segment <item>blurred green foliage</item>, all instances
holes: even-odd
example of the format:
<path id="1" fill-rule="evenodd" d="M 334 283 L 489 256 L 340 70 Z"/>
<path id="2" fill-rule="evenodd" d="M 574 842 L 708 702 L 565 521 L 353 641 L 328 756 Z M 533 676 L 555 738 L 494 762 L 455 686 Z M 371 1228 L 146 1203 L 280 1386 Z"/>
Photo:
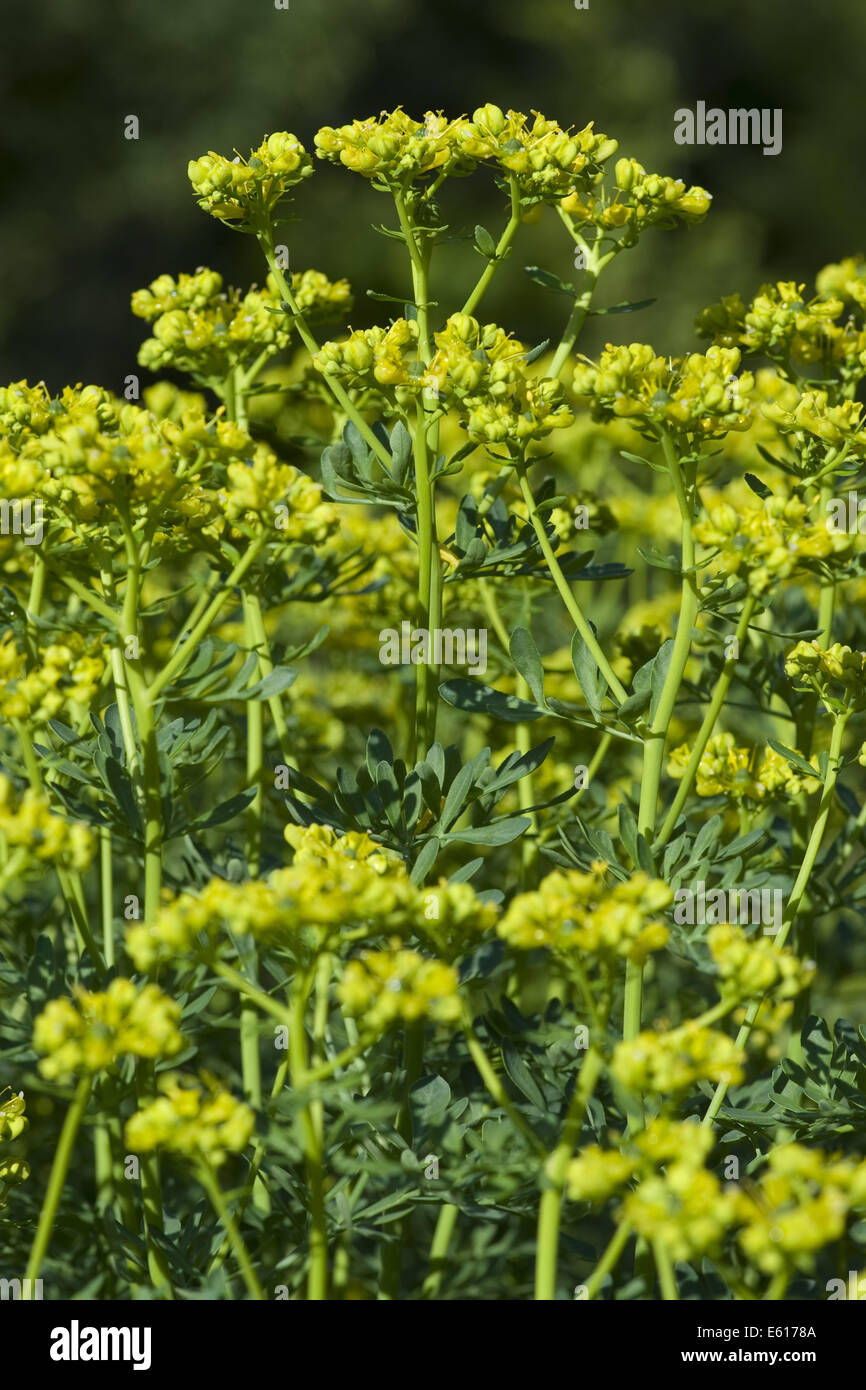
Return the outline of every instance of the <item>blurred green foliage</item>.
<path id="1" fill-rule="evenodd" d="M 264 277 L 252 240 L 229 234 L 195 209 L 186 178 L 187 160 L 207 150 L 248 149 L 273 129 L 292 129 L 309 145 L 317 128 L 401 104 L 416 115 L 431 106 L 456 114 L 489 100 L 581 125 L 591 119 L 649 168 L 706 185 L 716 199 L 708 221 L 696 231 L 654 235 L 615 268 L 606 287 L 611 302 L 662 285 L 657 304 L 635 317 L 599 321 L 585 341 L 590 352 L 609 336 L 652 340 L 664 352 L 688 347 L 695 310 L 737 287 L 750 295 L 764 278 L 810 279 L 821 263 L 863 249 L 864 187 L 850 165 L 866 126 L 854 64 L 866 41 L 866 9 L 861 0 L 826 0 L 820 8 L 784 0 L 709 6 L 702 0 L 591 0 L 588 10 L 576 10 L 571 0 L 436 0 L 293 0 L 281 11 L 269 0 L 188 0 L 182 5 L 117 6 L 108 0 L 45 0 L 37 7 L 6 5 L 3 18 L 4 120 L 0 133 L 4 177 L 0 226 L 0 379 L 44 378 L 53 389 L 77 380 L 98 380 L 116 391 L 134 366 L 140 332 L 128 309 L 129 293 L 159 274 L 210 264 L 241 285 Z M 352 279 L 359 299 L 352 320 L 357 327 L 385 316 L 385 307 L 364 297 L 365 288 L 400 294 L 406 289 L 396 247 L 363 229 L 386 214 L 383 202 L 358 178 L 322 166 L 297 201 L 300 222 L 286 229 L 294 269 L 310 265 Z M 536 342 L 557 324 L 560 306 L 521 273 L 522 264 L 539 263 L 568 278 L 570 250 L 554 216 L 519 238 L 510 274 L 499 277 L 486 303 L 486 315 Z M 720 106 L 782 107 L 785 145 L 775 159 L 752 147 L 681 148 L 673 142 L 674 110 L 701 100 Z M 495 231 L 503 220 L 503 195 L 481 174 L 450 189 L 445 206 L 456 228 L 482 222 Z M 441 275 L 469 285 L 478 266 L 468 246 L 457 244 L 443 257 Z M 124 139 L 124 116 L 140 118 L 140 140 Z"/>

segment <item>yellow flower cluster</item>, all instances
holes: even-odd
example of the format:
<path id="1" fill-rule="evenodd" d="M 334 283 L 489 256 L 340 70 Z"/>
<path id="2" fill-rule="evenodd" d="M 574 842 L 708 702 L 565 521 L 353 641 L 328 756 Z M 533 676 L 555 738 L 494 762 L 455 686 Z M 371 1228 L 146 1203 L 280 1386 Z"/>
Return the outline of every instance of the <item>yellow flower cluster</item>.
<path id="1" fill-rule="evenodd" d="M 746 371 L 737 375 L 741 357 L 737 348 L 710 347 L 706 355 L 691 354 L 677 360 L 657 356 L 648 344 L 606 345 L 597 364 L 579 362 L 574 371 L 573 388 L 578 397 L 589 400 L 595 419 L 624 418 L 640 426 L 700 433 L 707 438 L 748 427 L 751 409 L 750 395 L 754 386 L 754 377 Z"/>
<path id="2" fill-rule="evenodd" d="M 158 1086 L 161 1095 L 138 1110 L 127 1122 L 125 1129 L 126 1142 L 134 1153 L 142 1153 L 161 1148 L 185 1158 L 203 1158 L 214 1167 L 220 1166 L 229 1153 L 243 1151 L 249 1143 L 255 1123 L 254 1113 L 248 1105 L 236 1098 L 207 1073 L 202 1074 L 201 1080 L 172 1071 L 159 1077 Z"/>
<path id="3" fill-rule="evenodd" d="M 805 285 L 793 282 L 764 284 L 747 309 L 738 293 L 730 296 L 702 311 L 695 324 L 700 336 L 713 338 L 715 342 L 737 343 L 752 353 L 783 359 L 790 357 L 800 362 L 816 362 L 830 353 L 835 321 L 843 310 L 842 300 L 821 295 L 807 301 L 804 295 Z"/>
<path id="4" fill-rule="evenodd" d="M 87 825 L 76 822 L 71 823 L 52 813 L 47 798 L 29 787 L 18 797 L 9 778 L 0 773 L 0 833 L 9 849 L 23 848 L 35 864 L 56 863 L 77 872 L 87 869 L 95 851 L 95 839 Z"/>
<path id="5" fill-rule="evenodd" d="M 713 959 L 718 967 L 723 998 L 732 996 L 738 999 L 760 998 L 772 992 L 777 999 L 792 999 L 810 984 L 815 974 L 815 963 L 800 960 L 791 949 L 778 950 L 765 935 L 748 938 L 740 926 L 728 924 L 719 924 L 709 928 L 707 942 Z"/>
<path id="6" fill-rule="evenodd" d="M 461 154 L 473 161 L 489 162 L 497 166 L 505 177 L 515 179 L 522 197 L 536 201 L 559 201 L 579 189 L 586 190 L 602 179 L 604 163 L 617 151 L 617 141 L 595 131 L 592 122 L 579 131 L 566 131 L 536 111 L 531 112 L 532 118 L 510 109 L 505 114 L 497 105 L 489 104 L 474 110 L 471 120 L 457 122 L 456 141 Z"/>
<path id="7" fill-rule="evenodd" d="M 521 197 L 534 202 L 559 200 L 577 188 L 588 189 L 602 177 L 604 163 L 616 150 L 618 142 L 594 131 L 592 123 L 577 132 L 567 131 L 534 110 L 530 116 L 489 104 L 475 110 L 470 118 L 447 119 L 442 112 L 428 111 L 421 122 L 412 118 L 400 108 L 338 127 L 323 127 L 314 138 L 318 156 L 387 185 L 404 189 L 413 182 L 430 175 L 438 177 L 471 172 L 478 163 L 491 163 L 504 177 L 515 180 Z"/>
<path id="8" fill-rule="evenodd" d="M 785 671 L 792 680 L 809 685 L 823 693 L 833 685 L 840 686 L 846 691 L 860 694 L 861 699 L 866 692 L 866 654 L 853 650 L 847 645 L 836 643 L 824 650 L 814 641 L 799 641 L 786 658 Z"/>
<path id="9" fill-rule="evenodd" d="M 632 1138 L 623 1142 L 622 1150 L 587 1146 L 570 1162 L 566 1187 L 571 1200 L 603 1203 L 634 1180 L 636 1187 L 626 1195 L 618 1216 L 648 1240 L 660 1240 L 673 1260 L 685 1260 L 717 1249 L 736 1216 L 736 1196 L 723 1190 L 718 1178 L 706 1169 L 705 1161 L 714 1143 L 713 1133 L 695 1123 L 677 1122 L 658 1116 Z"/>
<path id="10" fill-rule="evenodd" d="M 558 381 L 546 378 L 529 376 L 526 369 L 527 348 L 495 324 L 482 325 L 470 315 L 456 314 L 449 318 L 444 329 L 435 335 L 436 352 L 422 380 L 423 385 L 455 398 L 469 435 L 480 442 L 495 443 L 510 441 L 520 445 L 571 424 L 575 416 L 563 401 Z"/>
<path id="11" fill-rule="evenodd" d="M 860 451 L 866 446 L 866 430 L 864 426 L 862 405 L 858 401 L 846 400 L 834 405 L 829 402 L 828 392 L 821 390 L 810 390 L 802 393 L 793 408 L 787 409 L 780 403 L 770 402 L 762 405 L 762 414 L 784 432 L 789 432 L 803 441 L 808 437 L 821 440 L 835 449 L 845 444 Z"/>
<path id="12" fill-rule="evenodd" d="M 313 364 L 317 372 L 347 380 L 357 388 L 382 386 L 391 387 L 406 387 L 413 383 L 420 390 L 420 382 L 413 380 L 410 370 L 418 337 L 418 326 L 416 321 L 399 318 L 386 328 L 380 327 L 352 331 L 347 339 L 342 341 L 326 341 L 313 357 Z"/>
<path id="13" fill-rule="evenodd" d="M 741 1227 L 738 1239 L 744 1253 L 764 1274 L 774 1275 L 786 1270 L 811 1270 L 816 1253 L 843 1234 L 850 1205 L 860 1205 L 863 1199 L 866 1162 L 856 1166 L 849 1161 L 826 1156 L 820 1151 L 792 1143 L 770 1150 L 766 1167 L 758 1182 L 739 1192 L 737 1199 L 737 1220 Z"/>
<path id="14" fill-rule="evenodd" d="M 262 144 L 244 160 L 239 156 L 230 160 L 212 151 L 188 164 L 188 176 L 200 207 L 215 217 L 230 222 L 246 222 L 257 225 L 269 217 L 278 203 L 299 183 L 313 173 L 313 163 L 303 146 L 292 133 L 279 132 L 266 137 Z"/>
<path id="15" fill-rule="evenodd" d="M 441 112 L 427 111 L 423 121 L 416 121 L 399 107 L 392 112 L 383 112 L 377 117 L 358 119 L 339 128 L 324 127 L 313 137 L 318 156 L 369 178 L 403 186 L 431 173 L 446 174 L 466 163 L 462 152 L 456 141 L 457 122 L 447 120 Z"/>
<path id="16" fill-rule="evenodd" d="M 638 1093 L 670 1094 L 688 1090 L 701 1081 L 722 1082 L 737 1085 L 743 1078 L 743 1052 L 726 1034 L 690 1021 L 668 1032 L 643 1031 L 633 1039 L 621 1042 L 615 1047 L 611 1064 L 611 1075 L 628 1089 Z"/>
<path id="17" fill-rule="evenodd" d="M 11 1141 L 17 1139 L 28 1129 L 29 1122 L 25 1114 L 25 1102 L 23 1096 L 11 1092 L 6 1099 L 7 1086 L 0 1094 L 0 1141 Z M 30 1166 L 26 1161 L 13 1157 L 0 1158 L 0 1210 L 6 1206 L 11 1188 L 24 1182 L 30 1177 Z"/>
<path id="18" fill-rule="evenodd" d="M 43 1056 L 39 1066 L 42 1075 L 51 1080 L 82 1074 L 94 1074 L 110 1067 L 122 1056 L 129 1055 L 150 1059 L 174 1056 L 181 1050 L 184 1040 L 178 1029 L 181 1015 L 180 1006 L 160 991 L 156 984 L 147 984 L 140 991 L 131 980 L 119 977 L 113 980 L 103 993 L 93 993 L 78 986 L 72 998 L 64 997 L 51 1000 L 34 1022 L 33 1048 Z"/>
<path id="19" fill-rule="evenodd" d="M 513 949 L 528 950 L 544 946 L 567 958 L 571 953 L 584 953 L 610 960 L 620 956 L 642 964 L 650 953 L 664 947 L 670 933 L 659 915 L 673 900 L 673 892 L 666 884 L 639 871 L 626 880 L 609 885 L 605 880 L 606 865 L 598 862 L 588 874 L 575 870 L 557 870 L 545 877 L 537 890 L 519 894 L 513 898 L 498 926 L 498 933 Z"/>
<path id="20" fill-rule="evenodd" d="M 624 228 L 624 240 L 627 245 L 633 243 L 641 232 L 651 225 L 671 225 L 678 219 L 692 226 L 703 220 L 710 208 L 712 196 L 700 186 L 689 186 L 679 180 L 646 171 L 638 161 L 630 158 L 620 158 L 615 165 L 616 189 L 611 197 L 603 191 L 586 197 L 576 192 L 563 199 L 562 209 L 578 221 L 591 224 L 607 232 Z"/>
<path id="21" fill-rule="evenodd" d="M 759 750 L 738 746 L 733 734 L 726 732 L 712 735 L 698 765 L 695 788 L 698 795 L 707 797 L 724 795 L 735 802 L 748 800 L 759 804 L 779 795 L 811 794 L 820 787 L 817 760 L 813 759 L 816 770 L 814 779 L 798 773 L 783 756 L 770 747 Z M 692 751 L 687 743 L 671 751 L 667 767 L 668 775 L 678 780 L 684 775 Z"/>
<path id="22" fill-rule="evenodd" d="M 694 526 L 694 537 L 704 546 L 719 548 L 715 561 L 727 573 L 743 575 L 753 593 L 761 594 L 775 581 L 788 578 L 802 568 L 819 561 L 844 560 L 852 553 L 855 537 L 849 533 L 828 528 L 826 517 L 815 516 L 817 503 L 807 503 L 797 496 L 775 494 L 764 499 L 756 497 L 736 508 L 725 502 L 711 508 L 708 518 Z"/>
<path id="23" fill-rule="evenodd" d="M 854 305 L 861 309 L 866 308 L 866 259 L 861 255 L 854 257 L 848 257 L 837 263 L 831 263 L 822 268 L 816 278 L 816 287 L 820 295 L 828 299 L 839 299 L 847 306 Z"/>
<path id="24" fill-rule="evenodd" d="M 78 633 L 69 632 L 62 642 L 54 642 L 39 651 L 39 665 L 28 670 L 28 657 L 17 648 L 11 634 L 7 632 L 0 639 L 0 713 L 6 718 L 22 718 L 39 725 L 58 715 L 69 705 L 87 708 L 99 687 L 106 665 L 104 649 L 98 641 L 86 639 Z"/>
<path id="25" fill-rule="evenodd" d="M 223 293 L 222 276 L 204 268 L 192 276 L 180 274 L 176 283 L 169 275 L 159 276 L 147 289 L 136 291 L 132 297 L 132 313 L 153 323 L 153 336 L 143 342 L 138 355 L 139 364 L 153 371 L 170 368 L 190 373 L 199 378 L 223 379 L 233 365 L 245 363 L 269 347 L 274 353 L 287 347 L 293 330 L 292 319 L 280 311 L 281 298 L 273 276 L 269 276 L 264 290 L 251 289 L 245 295 L 236 289 Z M 310 319 L 341 316 L 351 306 L 351 290 L 347 280 L 332 282 L 320 271 L 309 270 L 291 275 L 292 290 L 300 310 Z"/>
<path id="26" fill-rule="evenodd" d="M 347 963 L 337 986 L 337 994 L 343 1008 L 351 1015 L 362 1020 L 364 1032 L 382 1033 L 391 1025 L 428 1019 L 435 1023 L 452 1026 L 459 1021 L 462 1006 L 458 994 L 458 975 L 455 968 L 443 962 L 426 958 L 414 950 L 400 949 L 399 939 L 393 939 L 390 951 L 365 951 Z"/>
<path id="27" fill-rule="evenodd" d="M 242 519 L 249 523 L 264 523 L 270 528 L 275 528 L 279 537 L 287 543 L 315 544 L 324 540 L 339 528 L 338 509 L 324 498 L 321 486 L 292 465 L 283 464 L 264 446 L 258 445 L 251 464 L 239 462 L 230 463 L 226 469 L 226 484 L 218 494 L 226 515 L 232 522 Z"/>
<path id="28" fill-rule="evenodd" d="M 419 889 L 411 882 L 401 858 L 358 831 L 339 836 L 329 827 L 313 825 L 306 827 L 287 826 L 284 836 L 296 852 L 291 867 L 274 871 L 267 880 L 235 884 L 213 878 L 198 894 L 183 893 L 161 906 L 153 922 L 133 925 L 127 934 L 127 949 L 137 968 L 144 971 L 216 945 L 225 929 L 288 945 L 305 929 L 315 930 L 321 943 L 348 931 L 368 936 L 395 932 L 406 933 L 418 926 L 433 935 L 440 926 L 446 938 L 458 931 L 472 937 L 493 925 L 492 909 L 478 900 L 470 886 L 441 883 L 434 889 Z"/>

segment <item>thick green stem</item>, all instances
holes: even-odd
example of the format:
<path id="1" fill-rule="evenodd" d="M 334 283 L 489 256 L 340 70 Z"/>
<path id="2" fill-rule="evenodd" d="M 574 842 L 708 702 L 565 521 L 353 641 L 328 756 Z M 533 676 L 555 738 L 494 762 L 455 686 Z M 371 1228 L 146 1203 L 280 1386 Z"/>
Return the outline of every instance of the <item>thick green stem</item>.
<path id="1" fill-rule="evenodd" d="M 79 1080 L 73 1100 L 66 1115 L 54 1158 L 48 1184 L 26 1270 L 25 1279 L 30 1282 L 24 1285 L 22 1292 L 23 1298 L 32 1298 L 33 1281 L 37 1280 L 48 1247 L 70 1162 L 75 1141 L 91 1093 L 92 1079 L 89 1075 Z"/>

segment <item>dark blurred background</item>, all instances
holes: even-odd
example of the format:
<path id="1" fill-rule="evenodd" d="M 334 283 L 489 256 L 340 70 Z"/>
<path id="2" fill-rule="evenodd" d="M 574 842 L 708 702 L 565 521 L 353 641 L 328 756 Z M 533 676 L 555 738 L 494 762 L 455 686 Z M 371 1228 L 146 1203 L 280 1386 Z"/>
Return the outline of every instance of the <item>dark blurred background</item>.
<path id="1" fill-rule="evenodd" d="M 734 289 L 751 294 L 765 278 L 811 280 L 820 264 L 866 247 L 866 185 L 857 161 L 866 145 L 866 103 L 863 99 L 866 10 L 865 0 L 826 0 L 819 6 L 788 0 L 727 0 L 591 0 L 588 10 L 575 10 L 572 0 L 296 0 L 280 11 L 271 0 L 40 0 L 34 7 L 0 0 L 2 97 L 0 153 L 0 380 L 44 378 L 54 390 L 68 382 L 97 381 L 117 391 L 133 366 L 143 327 L 128 313 L 129 293 L 159 274 L 210 265 L 241 286 L 263 277 L 253 240 L 228 231 L 196 209 L 186 180 L 187 161 L 206 150 L 247 150 L 274 129 L 291 129 L 310 147 L 315 129 L 401 104 L 417 116 L 430 106 L 456 115 L 488 100 L 580 125 L 590 120 L 649 168 L 704 184 L 715 196 L 705 225 L 689 232 L 653 232 L 613 269 L 603 302 L 658 295 L 658 303 L 637 315 L 596 321 L 591 347 L 607 336 L 651 340 L 664 352 L 689 348 L 695 310 Z M 401 294 L 407 285 L 394 247 L 368 230 L 389 211 L 360 178 L 320 164 L 296 202 L 301 221 L 285 230 L 294 270 L 308 265 L 351 278 L 358 294 L 355 326 L 387 317 L 387 307 L 364 298 L 365 288 Z M 568 278 L 570 251 L 553 214 L 519 240 L 515 256 L 486 302 L 485 314 L 533 342 L 556 330 L 564 305 L 523 276 L 520 265 L 536 262 Z M 757 147 L 678 147 L 673 140 L 673 112 L 701 100 L 709 105 L 784 109 L 783 153 L 766 158 Z M 451 185 L 445 208 L 457 225 L 482 222 L 498 235 L 504 201 L 488 175 Z M 448 250 L 439 292 L 458 299 L 480 268 L 468 246 Z M 124 118 L 133 113 L 140 120 L 140 140 L 124 139 Z"/>

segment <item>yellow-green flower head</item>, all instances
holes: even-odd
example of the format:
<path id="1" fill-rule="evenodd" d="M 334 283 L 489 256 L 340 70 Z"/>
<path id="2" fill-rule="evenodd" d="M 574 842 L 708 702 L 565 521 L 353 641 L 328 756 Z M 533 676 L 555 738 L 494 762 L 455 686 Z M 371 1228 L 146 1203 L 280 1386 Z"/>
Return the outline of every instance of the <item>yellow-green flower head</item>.
<path id="1" fill-rule="evenodd" d="M 16 1158 L 8 1158 L 0 1160 L 0 1210 L 6 1206 L 11 1188 L 24 1182 L 29 1178 L 31 1170 L 29 1165 L 26 1161 Z"/>
<path id="2" fill-rule="evenodd" d="M 608 959 L 623 957 L 642 964 L 650 953 L 664 947 L 669 931 L 659 915 L 673 900 L 673 891 L 664 883 L 641 872 L 611 886 L 605 880 L 606 865 L 599 864 L 589 873 L 557 870 L 545 877 L 536 891 L 518 894 L 510 903 L 498 926 L 498 933 L 513 949 L 528 950 L 544 946 L 563 956 L 589 954 Z"/>
<path id="3" fill-rule="evenodd" d="M 820 1153 L 807 1150 L 801 1145 L 790 1144 L 771 1150 L 767 1166 L 757 1183 L 742 1188 L 737 1194 L 737 1220 L 742 1227 L 737 1238 L 746 1257 L 768 1276 L 797 1269 L 807 1272 L 813 1268 L 815 1254 L 842 1236 L 850 1204 L 847 1189 L 853 1177 L 851 1166 L 832 1159 L 826 1162 Z"/>
<path id="4" fill-rule="evenodd" d="M 468 160 L 490 163 L 499 168 L 503 176 L 515 180 L 522 197 L 536 201 L 556 202 L 579 190 L 588 190 L 602 178 L 605 162 L 617 151 L 617 142 L 594 130 L 592 122 L 579 131 L 566 130 L 534 110 L 530 116 L 511 110 L 504 113 L 497 105 L 489 104 L 474 110 L 471 120 L 458 121 L 456 139 L 460 150 Z"/>
<path id="5" fill-rule="evenodd" d="M 407 932 L 425 920 L 425 895 L 411 883 L 402 859 L 359 831 L 338 836 L 327 826 L 287 827 L 284 835 L 295 851 L 294 863 L 262 880 L 235 884 L 213 878 L 199 893 L 181 893 L 161 906 L 152 922 L 133 925 L 127 936 L 127 950 L 139 970 L 150 971 L 160 964 L 189 958 L 226 944 L 228 930 L 237 935 L 252 934 L 257 940 L 291 947 L 302 932 L 315 932 L 320 945 L 351 931 L 353 936 Z"/>
<path id="6" fill-rule="evenodd" d="M 238 155 L 232 161 L 212 151 L 188 164 L 188 176 L 200 207 L 218 219 L 255 227 L 266 222 L 280 201 L 290 194 L 293 188 L 313 173 L 312 160 L 296 136 L 287 132 L 279 132 L 266 137 L 262 144 L 244 160 Z"/>
<path id="7" fill-rule="evenodd" d="M 696 1168 L 693 1164 L 674 1161 L 662 1172 L 644 1179 L 633 1192 L 627 1193 L 621 1209 L 621 1218 L 647 1239 L 660 1241 L 673 1261 L 693 1259 L 718 1248 L 736 1217 L 737 1201 L 735 1194 L 724 1192 L 717 1176 L 702 1167 Z"/>
<path id="8" fill-rule="evenodd" d="M 0 437 L 10 436 L 14 437 L 24 431 L 38 435 L 49 427 L 52 421 L 51 400 L 47 387 L 41 382 L 31 388 L 25 379 L 0 388 Z"/>
<path id="9" fill-rule="evenodd" d="M 762 414 L 781 430 L 804 440 L 811 436 L 837 448 L 847 443 L 861 452 L 866 448 L 866 432 L 864 428 L 863 409 L 859 402 L 847 400 L 831 406 L 826 390 L 810 390 L 802 393 L 793 409 L 789 410 L 778 404 L 771 402 L 762 405 Z"/>
<path id="10" fill-rule="evenodd" d="M 624 1154 L 613 1150 L 605 1150 L 595 1144 L 584 1148 L 569 1164 L 566 1181 L 569 1200 L 601 1204 L 620 1191 L 633 1176 L 635 1169 L 635 1162 Z"/>
<path id="11" fill-rule="evenodd" d="M 823 267 L 816 277 L 816 289 L 823 298 L 841 300 L 846 307 L 855 306 L 861 309 L 866 308 L 866 259 L 861 255 L 844 258 L 839 263 L 831 263 Z"/>
<path id="12" fill-rule="evenodd" d="M 249 1144 L 255 1122 L 254 1112 L 247 1104 L 237 1099 L 207 1072 L 200 1079 L 173 1072 L 160 1076 L 158 1085 L 161 1095 L 138 1110 L 127 1122 L 125 1130 L 126 1142 L 134 1153 L 143 1153 L 161 1148 L 184 1158 L 204 1158 L 215 1167 L 221 1165 L 229 1153 L 241 1153 Z"/>
<path id="13" fill-rule="evenodd" d="M 293 335 L 293 320 L 281 309 L 281 296 L 273 276 L 269 275 L 264 289 L 222 291 L 222 277 L 204 269 L 191 276 L 181 274 L 176 282 L 168 275 L 157 278 L 148 289 L 137 291 L 132 297 L 132 312 L 152 323 L 153 336 L 144 341 L 138 353 L 139 364 L 154 371 L 172 368 L 203 379 L 224 378 L 235 365 L 244 365 L 269 349 L 273 354 L 287 347 Z M 351 305 L 351 290 L 347 280 L 332 282 L 320 271 L 295 272 L 290 278 L 299 309 L 310 319 L 341 316 Z"/>
<path id="14" fill-rule="evenodd" d="M 364 951 L 347 963 L 337 987 L 337 995 L 345 1011 L 360 1020 L 364 1031 L 376 1034 L 385 1032 L 390 1026 L 428 1019 L 435 1023 L 452 1026 L 458 1022 L 461 1014 L 461 1004 L 458 994 L 458 975 L 455 968 L 441 961 L 426 958 L 413 950 L 401 949 L 396 938 L 387 951 Z"/>
<path id="15" fill-rule="evenodd" d="M 182 273 L 175 279 L 167 274 L 159 275 L 147 288 L 135 291 L 130 299 L 133 314 L 151 323 L 169 311 L 180 310 L 202 309 L 218 298 L 223 288 L 223 277 L 217 272 L 201 267 L 193 274 Z"/>
<path id="16" fill-rule="evenodd" d="M 711 1131 L 697 1123 L 676 1121 L 664 1116 L 657 1116 L 652 1119 L 630 1141 L 642 1158 L 645 1168 L 649 1169 L 661 1167 L 674 1159 L 698 1167 L 702 1166 L 716 1142 Z"/>
<path id="17" fill-rule="evenodd" d="M 779 282 L 775 285 L 765 285 L 752 302 L 744 317 L 743 343 L 752 351 L 764 353 L 771 356 L 789 353 L 801 361 L 817 361 L 824 355 L 827 329 L 842 312 L 843 305 L 840 299 L 816 297 L 807 302 L 804 298 L 805 285 L 792 282 Z"/>
<path id="18" fill-rule="evenodd" d="M 719 924 L 711 927 L 707 934 L 707 943 L 719 972 L 722 998 L 759 999 L 771 992 L 778 999 L 793 998 L 810 984 L 815 974 L 815 963 L 800 960 L 791 949 L 778 950 L 766 936 L 748 937 L 739 925 Z"/>
<path id="19" fill-rule="evenodd" d="M 258 530 L 265 529 L 276 540 L 294 544 L 316 545 L 335 533 L 339 525 L 339 515 L 336 507 L 324 498 L 321 486 L 293 466 L 279 463 L 275 455 L 263 445 L 258 445 L 251 463 L 232 462 L 226 467 L 226 484 L 218 495 L 226 516 L 232 522 L 240 520 Z"/>
<path id="20" fill-rule="evenodd" d="M 450 316 L 444 329 L 435 335 L 436 352 L 419 385 L 445 395 L 456 407 L 471 438 L 481 443 L 512 443 L 521 448 L 531 440 L 544 437 L 554 429 L 569 426 L 575 417 L 564 401 L 558 381 L 530 375 L 527 370 L 527 347 L 495 324 L 482 325 L 474 317 L 460 313 Z"/>
<path id="21" fill-rule="evenodd" d="M 853 650 L 845 644 L 835 643 L 825 650 L 815 640 L 798 642 L 786 658 L 785 667 L 786 674 L 798 684 L 810 686 L 823 695 L 839 688 L 860 697 L 859 704 L 866 694 L 866 654 Z"/>
<path id="22" fill-rule="evenodd" d="M 854 535 L 828 527 L 826 516 L 819 514 L 820 499 L 808 503 L 796 495 L 775 494 L 763 499 L 754 497 L 736 507 L 723 501 L 716 505 L 709 504 L 709 516 L 694 526 L 694 536 L 702 545 L 719 550 L 713 561 L 727 573 L 742 575 L 755 595 L 763 593 L 773 584 L 804 570 L 815 570 L 820 563 L 837 561 L 842 564 L 852 555 L 856 539 Z"/>
<path id="23" fill-rule="evenodd" d="M 416 321 L 398 318 L 390 326 L 351 331 L 348 338 L 342 341 L 326 341 L 313 357 L 313 364 L 316 370 L 324 374 L 346 380 L 355 387 L 405 387 L 413 384 L 410 369 L 415 359 L 415 346 L 418 340 L 418 327 Z"/>
<path id="24" fill-rule="evenodd" d="M 708 742 L 698 767 L 694 788 L 699 796 L 709 797 L 723 795 L 736 802 L 749 801 L 759 804 L 778 797 L 815 792 L 821 786 L 817 758 L 811 760 L 815 768 L 815 778 L 808 777 L 794 769 L 783 756 L 768 746 L 760 751 L 738 746 L 733 734 L 726 732 L 713 735 Z M 667 768 L 669 776 L 678 780 L 684 775 L 691 753 L 690 745 L 684 744 L 671 752 Z"/>
<path id="25" fill-rule="evenodd" d="M 184 1040 L 178 1029 L 181 1007 L 152 983 L 140 989 L 129 979 L 115 978 L 104 992 L 94 993 L 78 987 L 72 997 L 51 999 L 34 1023 L 33 1048 L 43 1056 L 39 1066 L 42 1075 L 52 1080 L 83 1074 L 95 1074 L 110 1067 L 122 1056 L 129 1055 L 150 1059 L 174 1056 L 182 1049 Z"/>
<path id="26" fill-rule="evenodd" d="M 562 209 L 578 222 L 590 224 L 607 233 L 623 230 L 623 244 L 633 244 L 643 230 L 654 225 L 669 227 L 680 221 L 690 225 L 699 223 L 706 216 L 712 201 L 711 195 L 700 186 L 687 187 L 683 181 L 648 172 L 634 159 L 620 158 L 615 165 L 615 187 L 610 191 L 600 188 L 590 193 L 574 192 L 562 200 Z"/>
<path id="27" fill-rule="evenodd" d="M 7 1141 L 17 1139 L 30 1125 L 25 1113 L 26 1106 L 24 1097 L 10 1091 L 8 1087 L 0 1094 L 0 1141 Z"/>
<path id="28" fill-rule="evenodd" d="M 627 1088 L 638 1093 L 672 1094 L 692 1088 L 700 1081 L 723 1082 L 736 1085 L 743 1079 L 743 1052 L 727 1035 L 692 1021 L 669 1032 L 643 1031 L 633 1039 L 619 1043 L 615 1048 L 611 1065 L 611 1074 Z"/>
<path id="29" fill-rule="evenodd" d="M 428 175 L 470 171 L 473 163 L 455 140 L 459 122 L 447 120 L 441 112 L 428 111 L 422 121 L 415 120 L 399 107 L 392 112 L 382 112 L 379 116 L 356 120 L 339 128 L 323 127 L 315 136 L 316 153 L 320 158 L 342 165 L 351 171 L 387 184 L 405 186 Z"/>
<path id="30" fill-rule="evenodd" d="M 574 393 L 590 402 L 594 419 L 626 419 L 640 427 L 662 428 L 714 437 L 731 430 L 742 430 L 749 427 L 754 379 L 750 372 L 738 372 L 741 357 L 738 349 L 712 346 L 705 355 L 692 354 L 680 359 L 658 357 L 648 344 L 617 346 L 607 344 L 597 364 L 581 361 L 575 368 L 573 382 Z"/>
<path id="31" fill-rule="evenodd" d="M 89 828 L 84 824 L 66 821 L 51 811 L 47 798 L 29 787 L 18 797 L 9 778 L 0 773 L 0 833 L 9 849 L 25 849 L 33 866 L 54 863 L 79 873 L 89 868 L 95 850 L 95 839 Z"/>
<path id="32" fill-rule="evenodd" d="M 36 665 L 32 665 L 28 654 L 17 647 L 11 631 L 0 636 L 0 714 L 7 718 L 21 718 L 40 725 L 54 717 L 88 708 L 100 685 L 106 664 L 106 649 L 98 639 L 88 639 L 76 632 L 68 632 L 63 640 L 38 649 Z"/>

